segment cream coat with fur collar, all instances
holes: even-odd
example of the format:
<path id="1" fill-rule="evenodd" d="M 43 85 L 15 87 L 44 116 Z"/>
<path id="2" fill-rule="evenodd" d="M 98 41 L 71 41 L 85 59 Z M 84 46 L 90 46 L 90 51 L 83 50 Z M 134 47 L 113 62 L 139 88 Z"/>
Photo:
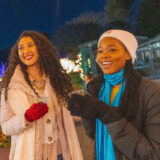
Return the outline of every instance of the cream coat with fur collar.
<path id="1" fill-rule="evenodd" d="M 24 79 L 24 77 L 19 65 L 16 68 L 14 73 L 10 82 L 8 93 L 8 99 L 6 103 L 4 99 L 4 94 L 2 94 L 1 99 L 0 117 L 0 121 L 3 133 L 11 136 L 11 141 L 10 160 L 42 160 L 42 145 L 43 129 L 43 125 L 42 118 L 32 123 L 27 124 L 24 115 L 26 111 L 33 103 L 33 97 L 36 96 L 32 90 L 28 85 Z M 62 117 L 64 125 L 64 129 L 68 146 L 69 151 L 71 156 L 71 160 L 83 160 L 83 159 L 76 132 L 73 120 L 66 108 L 62 106 Z M 58 106 L 56 97 L 49 83 L 49 79 L 47 79 L 46 84 L 51 92 L 52 91 L 52 97 L 56 102 Z M 63 160 L 68 160 L 67 158 Z"/>

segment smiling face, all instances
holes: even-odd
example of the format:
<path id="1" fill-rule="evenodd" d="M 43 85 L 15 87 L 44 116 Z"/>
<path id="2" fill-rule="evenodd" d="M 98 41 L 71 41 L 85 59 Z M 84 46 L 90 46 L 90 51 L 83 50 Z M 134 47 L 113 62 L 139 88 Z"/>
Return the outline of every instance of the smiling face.
<path id="1" fill-rule="evenodd" d="M 111 74 L 115 73 L 119 71 L 125 66 L 126 62 L 126 60 L 129 60 L 131 58 L 129 54 L 122 44 L 121 42 L 114 38 L 110 37 L 105 37 L 100 41 L 97 52 L 96 61 L 102 70 L 104 74 Z"/>
<path id="2" fill-rule="evenodd" d="M 23 63 L 28 67 L 32 66 L 39 65 L 39 55 L 37 45 L 36 47 L 35 43 L 31 37 L 24 37 L 22 38 L 21 38 L 18 44 L 18 52 L 20 59 L 22 62 Z"/>

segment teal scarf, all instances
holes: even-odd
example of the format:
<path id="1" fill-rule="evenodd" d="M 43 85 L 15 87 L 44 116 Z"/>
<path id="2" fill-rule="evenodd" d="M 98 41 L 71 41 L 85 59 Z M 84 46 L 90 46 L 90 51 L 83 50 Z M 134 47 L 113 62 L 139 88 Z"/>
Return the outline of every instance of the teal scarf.
<path id="1" fill-rule="evenodd" d="M 107 104 L 111 106 L 110 101 L 111 94 L 112 90 L 112 86 L 118 85 L 118 84 L 122 83 L 122 84 L 112 103 L 112 106 L 117 107 L 120 105 L 121 96 L 123 95 L 125 88 L 125 81 L 123 81 L 123 77 L 124 69 L 121 69 L 118 73 L 110 74 L 104 74 L 104 76 L 105 82 L 102 84 L 101 89 L 99 95 L 99 99 Z M 114 150 L 111 137 L 108 132 L 107 129 L 107 128 L 104 124 L 103 125 L 99 119 L 96 119 L 96 154 L 97 160 L 115 160 L 115 157 Z"/>

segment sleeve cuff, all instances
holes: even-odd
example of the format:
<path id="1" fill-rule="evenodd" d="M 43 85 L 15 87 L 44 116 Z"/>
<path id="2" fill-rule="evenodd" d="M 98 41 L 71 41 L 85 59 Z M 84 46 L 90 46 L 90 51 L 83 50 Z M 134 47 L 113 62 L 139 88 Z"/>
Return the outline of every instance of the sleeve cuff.
<path id="1" fill-rule="evenodd" d="M 102 123 L 107 124 L 117 121 L 121 120 L 123 118 L 121 114 L 119 112 L 118 114 L 117 108 L 113 107 L 101 118 Z"/>
<path id="2" fill-rule="evenodd" d="M 33 123 L 26 120 L 25 116 L 25 112 L 24 111 L 23 116 L 24 128 L 24 129 L 28 128 L 33 125 Z"/>

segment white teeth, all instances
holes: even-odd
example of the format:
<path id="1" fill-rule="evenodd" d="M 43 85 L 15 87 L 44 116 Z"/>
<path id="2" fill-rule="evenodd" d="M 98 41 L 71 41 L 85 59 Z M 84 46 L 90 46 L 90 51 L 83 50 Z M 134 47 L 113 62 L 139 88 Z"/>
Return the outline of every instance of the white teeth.
<path id="1" fill-rule="evenodd" d="M 28 56 L 24 57 L 25 59 L 29 59 L 33 57 L 34 56 Z"/>
<path id="2" fill-rule="evenodd" d="M 103 65 L 112 64 L 112 62 L 102 62 Z"/>

